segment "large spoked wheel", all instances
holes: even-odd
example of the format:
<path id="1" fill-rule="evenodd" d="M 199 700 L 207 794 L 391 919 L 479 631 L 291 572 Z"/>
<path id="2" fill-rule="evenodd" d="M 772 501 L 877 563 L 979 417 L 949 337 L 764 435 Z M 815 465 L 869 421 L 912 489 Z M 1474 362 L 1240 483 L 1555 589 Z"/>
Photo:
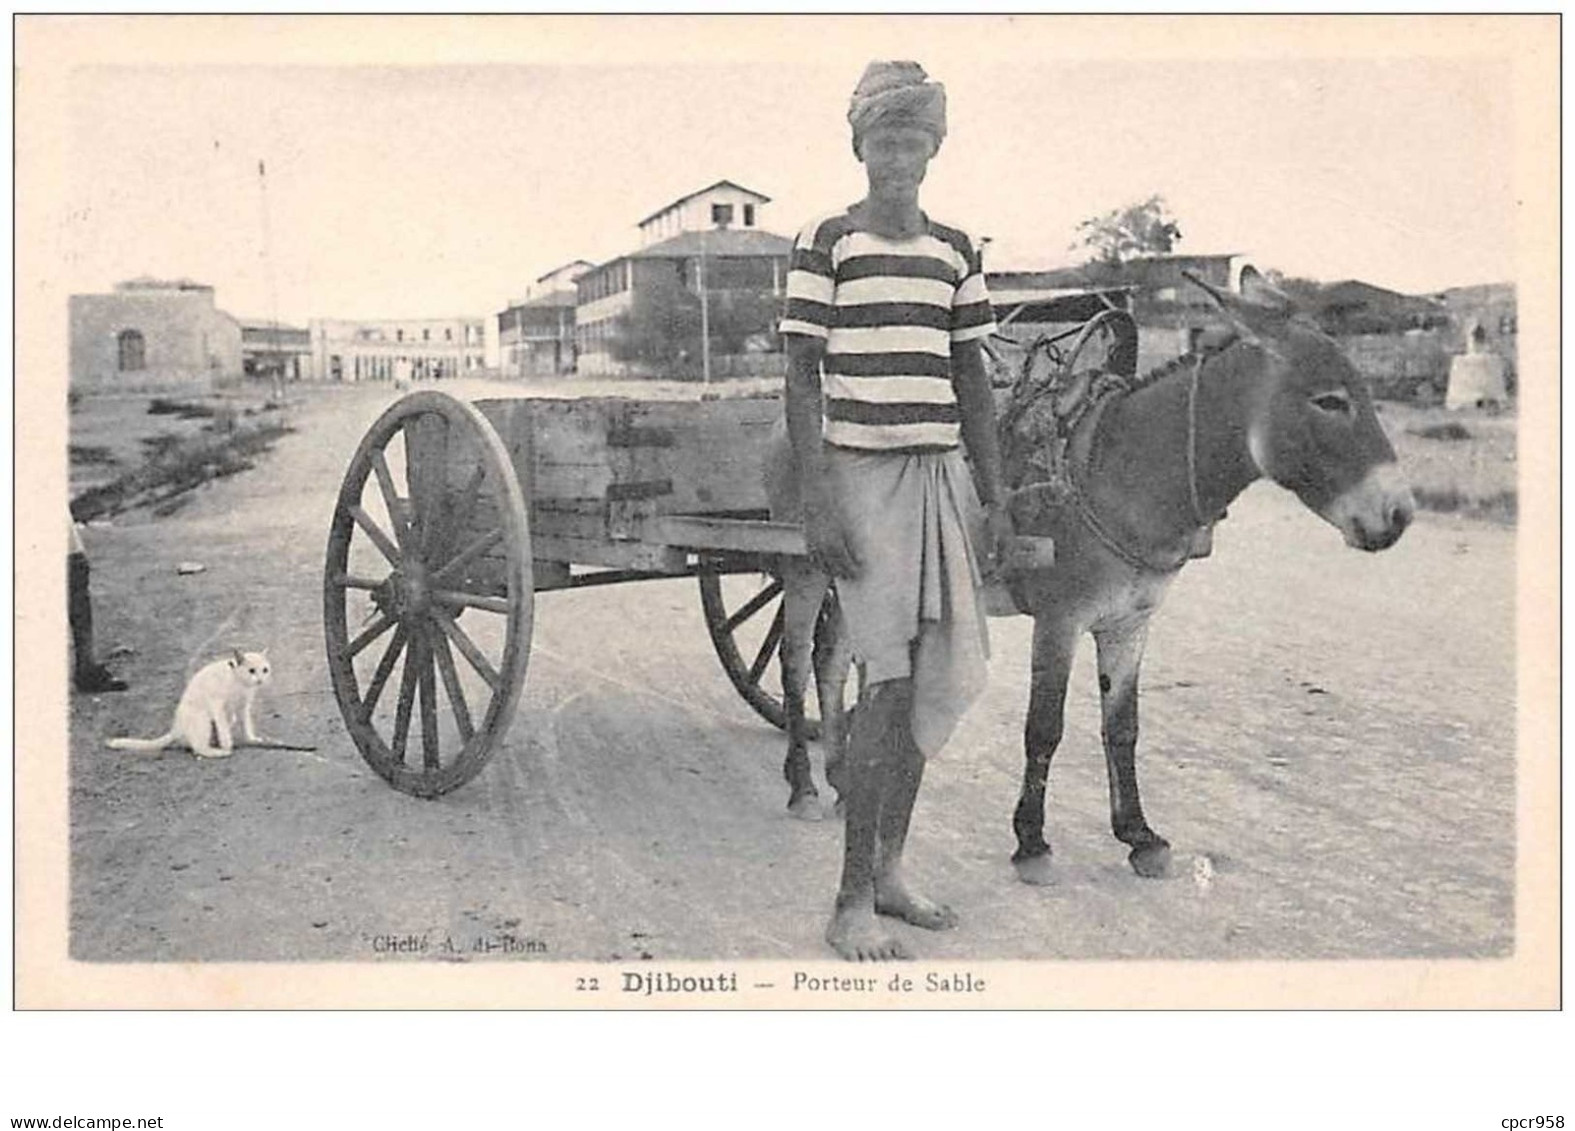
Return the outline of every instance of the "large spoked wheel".
<path id="1" fill-rule="evenodd" d="M 781 678 L 781 650 L 784 630 L 783 579 L 774 575 L 742 574 L 702 571 L 698 578 L 703 612 L 712 642 L 722 666 L 738 693 L 758 715 L 779 729 L 786 729 L 787 723 Z M 812 674 L 806 689 L 807 737 L 817 739 L 820 735 L 820 720 L 807 706 L 816 694 Z M 828 592 L 816 625 L 817 636 L 824 629 L 827 607 L 835 598 Z"/>
<path id="2" fill-rule="evenodd" d="M 442 393 L 426 390 L 405 396 L 374 423 L 352 458 L 337 500 L 328 541 L 324 583 L 324 620 L 328 662 L 336 697 L 348 729 L 367 763 L 398 790 L 420 797 L 436 797 L 466 783 L 480 771 L 511 723 L 528 664 L 534 600 L 527 508 L 506 449 L 487 419 L 472 406 Z"/>

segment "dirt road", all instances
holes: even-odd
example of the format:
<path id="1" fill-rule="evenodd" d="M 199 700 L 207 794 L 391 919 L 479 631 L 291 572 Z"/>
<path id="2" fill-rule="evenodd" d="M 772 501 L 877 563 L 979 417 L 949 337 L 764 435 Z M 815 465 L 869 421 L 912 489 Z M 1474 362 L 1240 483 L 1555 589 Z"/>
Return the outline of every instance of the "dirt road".
<path id="1" fill-rule="evenodd" d="M 171 519 L 134 514 L 89 533 L 101 653 L 123 644 L 131 694 L 73 698 L 71 754 L 71 955 L 83 960 L 829 958 L 820 935 L 839 865 L 840 828 L 789 819 L 779 771 L 783 742 L 736 697 L 710 651 L 693 582 L 679 580 L 541 596 L 527 685 L 510 739 L 477 780 L 436 802 L 403 797 L 365 767 L 341 724 L 324 664 L 320 609 L 323 548 L 334 494 L 351 450 L 390 393 L 347 389 L 308 395 L 288 435 L 255 471 L 213 485 Z M 1512 949 L 1514 909 L 1514 530 L 1426 514 L 1392 552 L 1363 556 L 1278 488 L 1256 487 L 1233 508 L 1210 560 L 1188 567 L 1151 632 L 1139 767 L 1150 822 L 1176 846 L 1175 879 L 1140 881 L 1109 834 L 1091 650 L 1079 655 L 1065 741 L 1052 773 L 1050 828 L 1060 879 L 1047 889 L 1018 884 L 1008 863 L 1027 681 L 1028 621 L 995 620 L 993 684 L 926 781 L 909 850 L 913 874 L 962 914 L 958 931 L 908 936 L 925 958 L 1307 958 L 1504 955 Z M 191 663 L 231 646 L 269 647 L 276 675 L 261 712 L 265 731 L 318 746 L 315 753 L 244 751 L 225 762 L 107 752 L 105 735 L 161 733 Z M 207 571 L 178 577 L 176 563 L 192 558 Z"/>

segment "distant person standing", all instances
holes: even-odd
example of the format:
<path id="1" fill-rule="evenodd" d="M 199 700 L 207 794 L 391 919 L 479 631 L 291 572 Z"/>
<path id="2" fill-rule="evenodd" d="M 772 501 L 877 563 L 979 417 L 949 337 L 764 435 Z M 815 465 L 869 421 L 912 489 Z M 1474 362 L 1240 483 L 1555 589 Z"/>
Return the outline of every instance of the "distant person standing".
<path id="1" fill-rule="evenodd" d="M 78 525 L 68 511 L 69 545 L 67 569 L 68 593 L 68 619 L 73 649 L 74 685 L 78 691 L 86 693 L 116 692 L 127 689 L 128 684 L 117 678 L 103 665 L 96 661 L 93 638 L 92 606 L 89 585 L 90 567 Z"/>
<path id="2" fill-rule="evenodd" d="M 905 957 L 904 949 L 876 918 L 887 915 L 930 930 L 953 926 L 954 912 L 910 888 L 902 866 L 906 838 L 927 757 L 938 752 L 985 680 L 988 640 L 977 586 L 996 566 L 1012 529 L 1003 504 L 994 408 L 980 342 L 995 328 L 978 250 L 963 232 L 932 220 L 919 206 L 919 186 L 946 133 L 946 93 L 916 62 L 869 63 L 852 97 L 848 113 L 854 153 L 864 166 L 869 192 L 860 202 L 806 225 L 794 244 L 787 286 L 788 310 L 780 328 L 790 355 L 785 414 L 801 487 L 809 558 L 833 577 L 855 656 L 864 663 L 866 688 L 854 713 L 846 761 L 845 844 L 841 883 L 825 938 L 838 953 L 853 961 Z M 973 468 L 964 459 L 958 442 L 966 442 Z"/>

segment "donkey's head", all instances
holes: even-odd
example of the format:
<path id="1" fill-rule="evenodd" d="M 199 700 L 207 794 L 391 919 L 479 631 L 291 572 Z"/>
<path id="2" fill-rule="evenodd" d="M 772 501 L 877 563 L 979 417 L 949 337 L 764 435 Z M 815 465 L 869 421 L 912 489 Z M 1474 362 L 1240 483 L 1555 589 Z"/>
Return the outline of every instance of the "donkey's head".
<path id="1" fill-rule="evenodd" d="M 1254 373 L 1248 398 L 1247 445 L 1261 474 L 1294 492 L 1308 507 L 1340 530 L 1348 545 L 1370 551 L 1386 549 L 1397 541 L 1414 516 L 1415 502 L 1400 473 L 1395 453 L 1376 415 L 1369 385 L 1333 340 L 1295 312 L 1287 298 L 1263 284 L 1246 283 L 1243 297 L 1220 291 L 1194 278 L 1213 298 L 1241 334 L 1241 343 L 1230 352 Z"/>

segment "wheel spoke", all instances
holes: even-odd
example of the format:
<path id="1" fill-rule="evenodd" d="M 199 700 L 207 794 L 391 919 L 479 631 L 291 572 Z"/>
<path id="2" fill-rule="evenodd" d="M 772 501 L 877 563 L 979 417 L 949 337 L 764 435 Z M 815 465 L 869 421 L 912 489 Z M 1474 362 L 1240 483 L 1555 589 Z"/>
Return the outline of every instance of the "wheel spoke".
<path id="1" fill-rule="evenodd" d="M 478 456 L 478 463 L 460 489 L 458 499 L 450 509 L 452 520 L 450 529 L 453 533 L 450 541 L 461 538 L 469 528 L 480 496 L 480 486 L 485 476 L 485 466 Z"/>
<path id="2" fill-rule="evenodd" d="M 470 664 L 494 691 L 498 690 L 502 682 L 501 676 L 492 666 L 485 656 L 453 618 L 442 609 L 432 609 L 432 615 L 436 622 Z"/>
<path id="3" fill-rule="evenodd" d="M 761 591 L 727 619 L 723 626 L 723 631 L 730 636 L 740 625 L 752 617 L 765 605 L 782 592 L 783 583 L 775 578 L 766 588 Z"/>
<path id="4" fill-rule="evenodd" d="M 432 438 L 431 449 L 427 456 L 425 473 L 423 477 L 425 498 L 420 550 L 424 562 L 434 546 L 435 533 L 443 517 L 442 503 L 446 480 L 449 427 L 447 419 L 443 417 L 434 417 L 441 425 L 429 425 L 428 430 Z"/>
<path id="5" fill-rule="evenodd" d="M 401 548 L 406 547 L 408 532 L 408 520 L 403 510 L 403 500 L 399 497 L 382 449 L 374 449 L 371 454 L 372 464 L 389 517 L 394 526 L 396 539 Z"/>
<path id="6" fill-rule="evenodd" d="M 422 631 L 422 661 L 418 672 L 422 734 L 423 766 L 430 770 L 441 767 L 435 680 L 431 629 Z"/>
<path id="7" fill-rule="evenodd" d="M 440 522 L 443 487 L 447 472 L 446 468 L 449 426 L 446 418 L 432 413 L 425 413 L 412 418 L 405 426 L 405 439 L 407 455 L 407 470 L 415 512 L 415 550 L 424 562 L 433 545 L 434 531 Z"/>
<path id="8" fill-rule="evenodd" d="M 405 645 L 406 635 L 406 628 L 401 624 L 396 631 L 389 646 L 374 672 L 361 708 L 362 721 L 370 721 L 378 700 Z"/>
<path id="9" fill-rule="evenodd" d="M 385 613 L 379 613 L 377 620 L 357 637 L 349 643 L 346 649 L 346 658 L 353 658 L 384 633 L 397 622 L 395 618 Z"/>
<path id="10" fill-rule="evenodd" d="M 411 633 L 411 640 L 403 668 L 397 706 L 392 748 L 396 761 L 403 763 L 405 758 L 411 714 L 422 657 L 421 638 L 418 629 Z"/>
<path id="11" fill-rule="evenodd" d="M 399 565 L 401 561 L 401 552 L 396 544 L 359 505 L 349 507 L 349 512 L 355 521 L 363 530 L 391 565 Z"/>
<path id="12" fill-rule="evenodd" d="M 456 724 L 464 742 L 468 745 L 475 732 L 467 701 L 452 657 L 447 638 L 438 633 L 432 638 L 433 649 L 455 719 Z"/>
<path id="13" fill-rule="evenodd" d="M 412 552 L 416 552 L 421 542 L 423 525 L 426 520 L 423 495 L 425 471 L 425 455 L 420 438 L 425 414 L 418 414 L 405 420 L 401 426 L 405 455 L 405 475 L 411 507 L 410 543 Z"/>
<path id="14" fill-rule="evenodd" d="M 779 644 L 784 629 L 785 617 L 785 608 L 779 608 L 750 669 L 749 676 L 751 684 L 758 684 Z"/>
<path id="15" fill-rule="evenodd" d="M 448 582 L 464 567 L 502 542 L 504 537 L 502 530 L 494 529 L 477 539 L 441 567 L 432 573 L 431 580 L 434 585 Z"/>
<path id="16" fill-rule="evenodd" d="M 505 614 L 511 612 L 512 606 L 509 598 L 447 590 L 436 590 L 431 594 L 432 600 L 446 606 L 452 606 L 464 608 L 474 608 L 496 613 Z"/>

